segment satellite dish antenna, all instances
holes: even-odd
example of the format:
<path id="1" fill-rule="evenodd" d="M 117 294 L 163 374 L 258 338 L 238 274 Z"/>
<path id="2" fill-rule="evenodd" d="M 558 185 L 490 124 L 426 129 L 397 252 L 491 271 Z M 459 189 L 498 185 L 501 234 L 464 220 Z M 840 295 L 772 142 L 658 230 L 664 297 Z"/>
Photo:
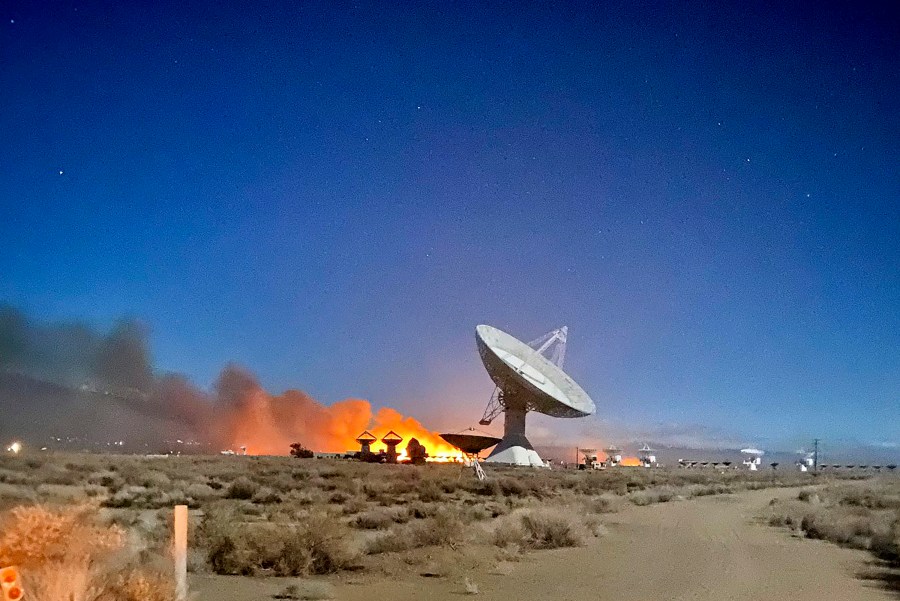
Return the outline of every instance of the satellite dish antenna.
<path id="1" fill-rule="evenodd" d="M 611 467 L 618 466 L 622 461 L 622 449 L 613 444 L 612 444 L 602 450 L 606 456 L 606 464 Z"/>
<path id="2" fill-rule="evenodd" d="M 375 442 L 377 439 L 373 434 L 366 430 L 356 438 L 356 442 L 360 444 L 361 448 L 361 453 L 365 455 L 371 453 L 371 444 Z"/>
<path id="3" fill-rule="evenodd" d="M 747 458 L 742 461 L 743 465 L 747 465 L 750 471 L 757 471 L 758 467 L 761 463 L 761 458 L 765 453 L 761 449 L 751 448 L 740 449 L 741 454 L 747 455 Z"/>
<path id="4" fill-rule="evenodd" d="M 462 433 L 452 433 L 440 434 L 441 438 L 467 455 L 473 455 L 477 457 L 481 452 L 501 442 L 499 438 L 485 434 L 479 433 L 473 427 Z"/>
<path id="5" fill-rule="evenodd" d="M 477 478 L 482 481 L 487 477 L 479 463 L 479 456 L 481 452 L 499 443 L 501 439 L 480 432 L 473 428 L 469 428 L 465 433 L 454 433 L 440 434 L 440 437 L 450 444 L 457 448 L 465 454 L 471 467 L 473 467 Z"/>
<path id="6" fill-rule="evenodd" d="M 403 440 L 403 438 L 392 430 L 391 429 L 380 441 L 386 445 L 386 449 L 387 461 L 390 463 L 396 463 L 398 455 L 396 448 Z"/>
<path id="7" fill-rule="evenodd" d="M 567 418 L 585 417 L 594 413 L 595 407 L 588 394 L 562 370 L 568 327 L 555 330 L 527 344 L 496 328 L 480 324 L 476 329 L 476 341 L 482 361 L 496 388 L 480 421 L 480 425 L 489 425 L 500 413 L 504 413 L 504 435 L 486 461 L 505 464 L 539 466 L 545 465 L 525 435 L 525 418 L 530 410 L 554 417 Z"/>
<path id="8" fill-rule="evenodd" d="M 645 443 L 639 451 L 639 459 L 642 467 L 652 467 L 657 463 L 657 459 L 655 455 L 655 450 Z"/>
<path id="9" fill-rule="evenodd" d="M 799 468 L 801 472 L 807 472 L 814 468 L 815 462 L 815 452 L 808 452 L 803 449 L 797 451 L 797 455 L 802 455 L 802 458 L 796 462 L 797 467 Z"/>
<path id="10" fill-rule="evenodd" d="M 581 448 L 577 450 L 582 454 L 584 459 L 584 463 L 583 465 L 585 469 L 598 469 L 599 463 L 597 460 L 597 448 Z"/>

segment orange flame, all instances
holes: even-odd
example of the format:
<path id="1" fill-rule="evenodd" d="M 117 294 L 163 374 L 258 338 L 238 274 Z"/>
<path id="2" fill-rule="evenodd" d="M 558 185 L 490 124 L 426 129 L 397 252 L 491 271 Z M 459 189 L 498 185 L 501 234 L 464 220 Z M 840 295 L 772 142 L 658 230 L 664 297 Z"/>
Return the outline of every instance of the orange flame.
<path id="1" fill-rule="evenodd" d="M 463 454 L 457 449 L 445 441 L 436 433 L 428 430 L 412 417 L 405 417 L 397 411 L 391 408 L 382 408 L 376 414 L 374 418 L 373 434 L 380 439 L 389 431 L 393 430 L 404 439 L 400 446 L 402 450 L 400 454 L 401 459 L 406 458 L 406 446 L 412 438 L 416 438 L 418 442 L 426 447 L 430 461 L 454 461 L 463 459 Z M 379 451 L 379 442 L 371 447 L 374 452 Z"/>
<path id="2" fill-rule="evenodd" d="M 641 465 L 640 459 L 636 457 L 623 457 L 621 464 L 621 466 L 640 467 Z"/>
<path id="3" fill-rule="evenodd" d="M 430 461 L 455 461 L 463 459 L 462 453 L 411 417 L 404 416 L 394 409 L 383 408 L 374 413 L 369 402 L 361 399 L 348 399 L 325 407 L 303 392 L 291 389 L 280 395 L 270 395 L 257 385 L 242 391 L 227 409 L 223 424 L 225 440 L 235 448 L 245 446 L 249 455 L 285 455 L 289 453 L 291 443 L 298 442 L 315 451 L 326 452 L 358 451 L 360 446 L 355 439 L 365 430 L 369 430 L 379 439 L 370 446 L 374 453 L 387 447 L 379 440 L 391 430 L 403 437 L 403 442 L 397 446 L 401 460 L 406 457 L 406 446 L 413 437 L 426 447 Z"/>

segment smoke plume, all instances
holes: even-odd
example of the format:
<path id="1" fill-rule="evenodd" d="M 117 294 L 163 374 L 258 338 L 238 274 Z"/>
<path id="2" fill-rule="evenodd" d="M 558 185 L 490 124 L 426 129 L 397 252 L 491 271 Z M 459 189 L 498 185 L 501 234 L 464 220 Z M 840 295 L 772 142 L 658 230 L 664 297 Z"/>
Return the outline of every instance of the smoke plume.
<path id="1" fill-rule="evenodd" d="M 204 449 L 246 448 L 251 454 L 288 454 L 294 441 L 318 451 L 341 452 L 356 448 L 355 438 L 367 428 L 380 437 L 392 429 L 408 440 L 414 435 L 433 454 L 456 454 L 455 450 L 417 421 L 387 407 L 374 412 L 368 401 L 349 398 L 326 407 L 300 390 L 289 390 L 280 395 L 270 395 L 250 372 L 232 364 L 224 368 L 211 391 L 202 391 L 181 374 L 160 374 L 152 366 L 146 327 L 133 320 L 121 320 L 105 333 L 80 323 L 58 324 L 37 322 L 13 307 L 0 307 L 0 404 L 4 411 L 0 436 L 22 438 L 42 443 L 54 437 L 98 445 L 122 440 L 125 450 L 161 449 L 175 441 L 195 441 Z"/>

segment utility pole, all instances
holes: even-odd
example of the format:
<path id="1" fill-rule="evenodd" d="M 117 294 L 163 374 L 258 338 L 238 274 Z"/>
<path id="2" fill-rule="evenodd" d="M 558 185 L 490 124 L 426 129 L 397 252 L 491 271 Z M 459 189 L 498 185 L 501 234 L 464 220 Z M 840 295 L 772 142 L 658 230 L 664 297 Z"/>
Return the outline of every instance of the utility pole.
<path id="1" fill-rule="evenodd" d="M 814 462 L 813 469 L 814 467 L 814 472 L 817 472 L 818 466 L 818 451 L 819 439 L 817 438 L 815 439 L 814 440 L 814 454 L 813 458 Z"/>

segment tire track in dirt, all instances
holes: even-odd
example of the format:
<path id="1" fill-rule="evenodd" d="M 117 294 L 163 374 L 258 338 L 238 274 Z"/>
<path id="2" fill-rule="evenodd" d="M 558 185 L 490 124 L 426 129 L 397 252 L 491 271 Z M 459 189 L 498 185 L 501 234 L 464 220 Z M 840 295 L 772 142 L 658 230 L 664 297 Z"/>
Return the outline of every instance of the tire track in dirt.
<path id="1" fill-rule="evenodd" d="M 465 595 L 464 576 L 478 585 L 478 601 L 595 601 L 602 598 L 620 601 L 820 601 L 830 599 L 845 601 L 888 601 L 896 599 L 875 584 L 855 577 L 870 558 L 869 553 L 840 548 L 825 542 L 797 538 L 755 520 L 773 498 L 789 499 L 797 494 L 797 489 L 769 489 L 640 507 L 627 507 L 622 512 L 603 516 L 610 533 L 582 547 L 530 553 L 501 574 L 490 565 L 464 573 L 450 565 L 448 578 L 424 578 L 410 572 L 393 577 L 371 574 L 325 579 L 333 584 L 336 601 L 404 601 L 460 598 Z M 196 576 L 191 580 L 197 601 L 265 601 L 296 579 Z M 465 554 L 479 554 L 479 549 L 469 549 Z"/>
<path id="2" fill-rule="evenodd" d="M 619 601 L 763 601 L 768 600 L 819 601 L 836 598 L 845 601 L 886 601 L 890 594 L 855 576 L 869 558 L 868 553 L 840 548 L 824 542 L 796 538 L 754 520 L 773 497 L 788 498 L 797 495 L 796 489 L 773 489 L 632 508 L 605 517 L 610 533 L 585 547 L 533 553 L 517 563 L 509 575 L 490 574 L 488 569 L 468 575 L 479 587 L 478 599 L 485 601 L 574 601 L 608 599 Z M 410 580 L 376 581 L 337 586 L 337 599 L 346 601 L 444 599 L 455 598 L 464 592 L 461 579 L 416 579 Z"/>

